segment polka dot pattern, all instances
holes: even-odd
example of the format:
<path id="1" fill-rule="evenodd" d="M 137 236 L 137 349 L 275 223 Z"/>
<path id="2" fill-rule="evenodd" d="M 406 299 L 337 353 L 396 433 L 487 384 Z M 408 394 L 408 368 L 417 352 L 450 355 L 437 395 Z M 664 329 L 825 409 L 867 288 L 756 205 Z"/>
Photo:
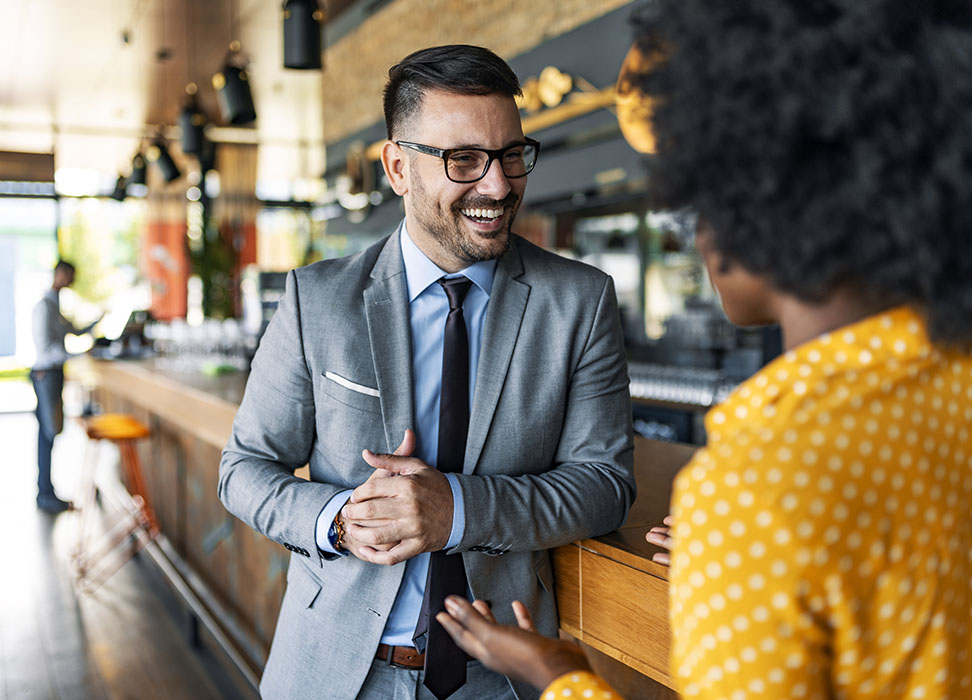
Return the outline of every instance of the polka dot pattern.
<path id="1" fill-rule="evenodd" d="M 948 698 L 972 698 L 972 490 L 972 357 L 932 347 L 920 315 L 901 307 L 822 336 L 786 353 L 753 377 L 706 417 L 709 443 L 677 477 L 673 499 L 675 547 L 671 572 L 672 670 L 684 698 L 829 698 Z"/>
<path id="2" fill-rule="evenodd" d="M 548 687 L 544 689 L 541 695 L 542 700 L 558 700 L 582 698 L 597 700 L 622 700 L 620 696 L 601 678 L 589 672 L 576 671 L 576 672 L 568 673 L 554 680 Z"/>

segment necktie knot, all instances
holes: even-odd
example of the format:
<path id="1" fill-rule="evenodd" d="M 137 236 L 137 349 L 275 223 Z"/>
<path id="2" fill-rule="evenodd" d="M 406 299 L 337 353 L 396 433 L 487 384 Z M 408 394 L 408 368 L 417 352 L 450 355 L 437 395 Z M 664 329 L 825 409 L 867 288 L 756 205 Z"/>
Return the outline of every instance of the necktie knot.
<path id="1" fill-rule="evenodd" d="M 461 309 L 465 297 L 472 283 L 467 277 L 458 277 L 456 278 L 441 278 L 437 281 L 443 288 L 448 298 L 450 307 L 450 311 Z"/>

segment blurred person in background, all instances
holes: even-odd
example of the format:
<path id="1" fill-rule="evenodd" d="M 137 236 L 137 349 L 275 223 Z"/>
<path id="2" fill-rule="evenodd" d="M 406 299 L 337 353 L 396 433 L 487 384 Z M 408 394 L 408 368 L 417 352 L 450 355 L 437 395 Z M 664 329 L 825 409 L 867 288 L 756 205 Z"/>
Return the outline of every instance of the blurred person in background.
<path id="1" fill-rule="evenodd" d="M 701 217 L 696 243 L 730 320 L 740 325 L 781 324 L 786 352 L 743 384 L 706 417 L 707 444 L 680 473 L 674 485 L 671 569 L 672 676 L 684 698 L 972 698 L 972 294 L 972 3 L 943 0 L 737 0 L 658 0 L 637 17 L 638 42 L 656 61 L 641 77 L 642 91 L 653 99 L 658 147 L 651 196 L 666 208 L 693 207 Z M 449 598 L 440 620 L 464 649 L 498 670 L 545 688 L 542 698 L 618 696 L 589 670 L 580 648 L 533 634 L 526 609 L 513 605 L 521 628 L 494 624 L 487 605 Z M 648 538 L 664 544 L 664 528 Z"/>
<path id="2" fill-rule="evenodd" d="M 63 425 L 63 411 L 62 392 L 64 380 L 63 365 L 72 355 L 66 351 L 64 341 L 66 334 L 82 335 L 91 331 L 100 318 L 88 326 L 77 328 L 61 314 L 59 300 L 60 290 L 71 285 L 75 277 L 75 267 L 70 263 L 60 259 L 55 266 L 52 286 L 34 307 L 32 318 L 32 328 L 36 351 L 36 359 L 30 375 L 37 402 L 35 413 L 38 420 L 38 484 L 37 507 L 50 514 L 57 514 L 72 507 L 71 503 L 58 497 L 54 490 L 51 479 L 51 461 L 54 438 L 61 432 Z"/>

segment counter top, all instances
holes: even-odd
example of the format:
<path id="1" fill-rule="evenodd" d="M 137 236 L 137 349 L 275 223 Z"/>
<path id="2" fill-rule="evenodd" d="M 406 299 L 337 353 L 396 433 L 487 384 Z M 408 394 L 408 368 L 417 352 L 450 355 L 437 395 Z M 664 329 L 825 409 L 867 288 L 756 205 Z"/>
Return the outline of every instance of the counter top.
<path id="1" fill-rule="evenodd" d="M 207 443 L 221 449 L 229 438 L 234 417 L 242 399 L 248 373 L 239 372 L 210 377 L 200 371 L 184 370 L 167 358 L 158 358 L 134 360 L 102 360 L 83 357 L 70 361 L 68 373 L 86 386 L 97 386 L 142 405 Z"/>

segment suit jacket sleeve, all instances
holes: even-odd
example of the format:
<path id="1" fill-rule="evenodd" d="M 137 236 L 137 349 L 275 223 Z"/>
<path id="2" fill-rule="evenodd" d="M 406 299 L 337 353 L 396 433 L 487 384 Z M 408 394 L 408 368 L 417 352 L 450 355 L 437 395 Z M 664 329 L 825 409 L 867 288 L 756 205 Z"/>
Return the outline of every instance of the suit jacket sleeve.
<path id="1" fill-rule="evenodd" d="M 552 463 L 544 470 L 512 468 L 521 475 L 457 475 L 466 507 L 466 528 L 461 543 L 453 551 L 472 550 L 495 554 L 511 551 L 541 550 L 616 530 L 624 521 L 636 492 L 633 470 L 633 445 L 628 374 L 616 296 L 611 278 L 604 276 L 597 304 L 573 365 L 563 368 L 569 375 L 563 422 Z M 510 454 L 505 457 L 515 462 L 518 455 Z M 532 348 L 539 355 L 544 348 Z M 561 339 L 548 338 L 551 344 Z"/>
<path id="2" fill-rule="evenodd" d="M 228 511 L 257 531 L 298 553 L 321 559 L 315 540 L 316 519 L 326 502 L 344 487 L 318 482 L 309 482 L 294 475 L 294 471 L 308 462 L 315 436 L 315 410 L 311 377 L 304 357 L 296 274 L 292 270 L 287 277 L 285 293 L 262 339 L 253 361 L 244 397 L 235 419 L 231 436 L 223 452 L 219 472 L 218 495 Z"/>

